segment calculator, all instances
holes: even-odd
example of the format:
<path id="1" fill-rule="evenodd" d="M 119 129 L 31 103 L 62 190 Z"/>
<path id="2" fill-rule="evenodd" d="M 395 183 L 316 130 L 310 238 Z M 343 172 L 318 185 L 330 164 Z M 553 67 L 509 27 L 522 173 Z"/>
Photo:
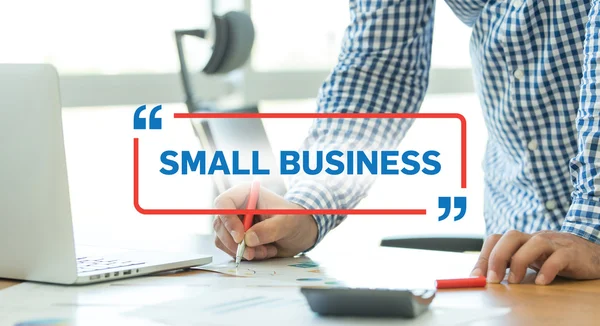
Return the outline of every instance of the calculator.
<path id="1" fill-rule="evenodd" d="M 312 311 L 321 315 L 340 316 L 371 317 L 392 317 L 413 318 L 418 316 L 427 311 L 435 296 L 435 289 L 412 290 L 398 289 L 364 288 L 332 287 L 334 288 L 302 287 L 301 292 L 305 297 Z"/>

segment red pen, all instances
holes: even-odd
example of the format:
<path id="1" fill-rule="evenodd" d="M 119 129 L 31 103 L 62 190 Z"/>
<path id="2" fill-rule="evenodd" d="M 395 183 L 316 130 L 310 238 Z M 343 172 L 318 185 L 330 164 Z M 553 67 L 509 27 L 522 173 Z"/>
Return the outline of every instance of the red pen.
<path id="1" fill-rule="evenodd" d="M 436 281 L 436 289 L 443 289 L 466 288 L 472 288 L 485 287 L 487 283 L 486 277 L 481 276 L 479 277 L 475 277 L 455 279 L 442 279 Z"/>
<path id="2" fill-rule="evenodd" d="M 258 180 L 254 180 L 251 185 L 250 194 L 248 198 L 246 209 L 248 210 L 252 210 L 256 209 L 258 199 L 260 190 L 260 183 Z M 238 246 L 236 254 L 236 268 L 238 267 L 241 261 L 246 247 L 244 238 Z M 244 233 L 251 227 L 254 219 L 254 214 L 250 213 L 245 213 L 243 221 L 244 229 Z"/>

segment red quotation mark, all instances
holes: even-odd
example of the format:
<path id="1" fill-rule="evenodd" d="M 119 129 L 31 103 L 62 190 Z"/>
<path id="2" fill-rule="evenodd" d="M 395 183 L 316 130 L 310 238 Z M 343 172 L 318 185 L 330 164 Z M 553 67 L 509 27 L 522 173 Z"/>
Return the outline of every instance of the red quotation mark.
<path id="1" fill-rule="evenodd" d="M 278 214 L 283 215 L 398 215 L 426 215 L 426 209 L 256 209 L 252 210 L 240 209 L 148 209 L 141 207 L 139 200 L 139 138 L 133 138 L 134 171 L 133 180 L 134 185 L 133 194 L 134 206 L 139 213 L 146 215 L 242 215 L 248 213 L 256 215 Z M 466 119 L 460 113 L 175 113 L 173 118 L 180 119 L 275 119 L 279 118 L 296 119 L 380 119 L 384 118 L 393 119 L 459 119 L 461 126 L 461 188 L 465 189 L 467 184 L 466 173 Z"/>

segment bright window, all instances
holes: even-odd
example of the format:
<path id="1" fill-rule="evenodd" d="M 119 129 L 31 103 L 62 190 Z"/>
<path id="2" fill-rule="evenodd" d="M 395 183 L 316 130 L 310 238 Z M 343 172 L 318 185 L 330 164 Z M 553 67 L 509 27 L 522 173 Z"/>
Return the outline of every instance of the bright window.
<path id="1" fill-rule="evenodd" d="M 178 65 L 173 34 L 174 29 L 207 27 L 211 19 L 209 1 L 181 0 L 151 2 L 139 0 L 107 0 L 99 2 L 91 2 L 72 0 L 26 0 L 6 2 L 0 15 L 0 39 L 2 43 L 0 54 L 0 62 L 44 62 L 54 64 L 61 73 L 90 74 L 111 74 L 149 72 L 178 72 Z"/>

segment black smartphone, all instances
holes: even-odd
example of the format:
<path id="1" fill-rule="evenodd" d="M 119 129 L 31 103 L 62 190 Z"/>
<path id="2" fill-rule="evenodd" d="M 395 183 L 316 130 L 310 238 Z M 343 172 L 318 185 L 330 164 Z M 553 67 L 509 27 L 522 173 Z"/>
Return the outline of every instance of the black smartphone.
<path id="1" fill-rule="evenodd" d="M 426 311 L 433 300 L 436 292 L 434 289 L 420 290 L 387 289 L 371 288 L 347 288 L 343 287 L 337 288 L 302 287 L 301 292 L 305 296 L 312 311 L 322 315 L 341 316 L 386 317 L 391 317 L 414 318 Z"/>

